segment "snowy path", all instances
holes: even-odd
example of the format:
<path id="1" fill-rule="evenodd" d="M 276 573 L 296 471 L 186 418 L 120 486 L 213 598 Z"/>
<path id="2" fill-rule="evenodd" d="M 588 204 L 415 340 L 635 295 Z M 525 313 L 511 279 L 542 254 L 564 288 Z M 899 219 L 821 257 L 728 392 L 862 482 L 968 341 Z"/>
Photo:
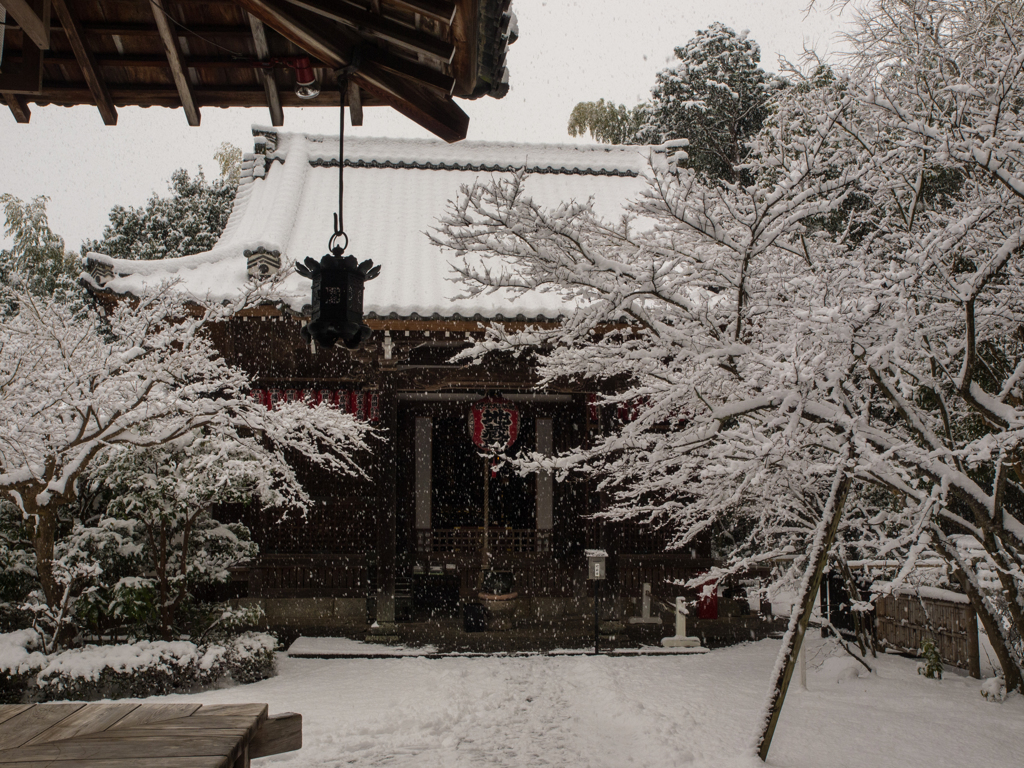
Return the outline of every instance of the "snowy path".
<path id="1" fill-rule="evenodd" d="M 329 660 L 280 658 L 280 676 L 257 684 L 168 699 L 193 699 L 211 703 L 267 701 L 272 712 L 298 711 L 304 715 L 304 750 L 255 762 L 264 768 L 326 768 L 386 766 L 396 768 L 539 768 L 550 766 L 605 768 L 704 766 L 753 768 L 762 764 L 747 751 L 779 641 L 764 641 L 699 656 L 630 658 L 574 657 L 335 659 Z M 987 703 L 978 695 L 979 682 L 954 675 L 939 683 L 917 676 L 911 659 L 880 658 L 877 676 L 858 677 L 850 659 L 832 658 L 809 670 L 808 692 L 794 684 L 768 764 L 796 768 L 842 767 L 901 768 L 1020 768 L 1024 761 L 1024 701 L 1018 696 L 1002 704 Z"/>

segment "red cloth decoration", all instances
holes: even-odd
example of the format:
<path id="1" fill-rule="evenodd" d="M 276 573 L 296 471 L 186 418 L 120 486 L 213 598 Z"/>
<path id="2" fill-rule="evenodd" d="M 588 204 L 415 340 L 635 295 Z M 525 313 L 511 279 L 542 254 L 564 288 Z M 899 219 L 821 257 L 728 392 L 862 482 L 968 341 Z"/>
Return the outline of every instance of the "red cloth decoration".
<path id="1" fill-rule="evenodd" d="M 469 428 L 471 439 L 476 446 L 492 454 L 499 454 L 512 446 L 518 437 L 519 425 L 519 412 L 512 403 L 500 398 L 483 398 L 472 405 L 469 416 Z"/>

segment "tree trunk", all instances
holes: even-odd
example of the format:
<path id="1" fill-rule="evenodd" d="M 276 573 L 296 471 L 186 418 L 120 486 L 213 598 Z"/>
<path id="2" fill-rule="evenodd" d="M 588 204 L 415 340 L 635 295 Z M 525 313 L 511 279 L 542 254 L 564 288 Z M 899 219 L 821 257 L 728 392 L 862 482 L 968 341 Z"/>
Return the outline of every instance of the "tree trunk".
<path id="1" fill-rule="evenodd" d="M 762 761 L 766 759 L 801 648 L 830 550 L 837 534 L 851 481 L 843 464 L 838 470 L 832 487 L 828 503 L 823 511 L 823 519 L 809 548 L 807 568 L 801 586 L 800 603 L 795 606 L 778 656 L 760 732 L 757 739 L 758 754 Z"/>
<path id="2" fill-rule="evenodd" d="M 1002 669 L 1007 690 L 1020 690 L 1024 693 L 1024 678 L 1014 659 L 999 625 L 999 618 L 993 614 L 983 596 L 978 591 L 969 577 L 954 564 L 955 569 L 953 574 L 970 600 L 981 623 L 988 637 Z"/>

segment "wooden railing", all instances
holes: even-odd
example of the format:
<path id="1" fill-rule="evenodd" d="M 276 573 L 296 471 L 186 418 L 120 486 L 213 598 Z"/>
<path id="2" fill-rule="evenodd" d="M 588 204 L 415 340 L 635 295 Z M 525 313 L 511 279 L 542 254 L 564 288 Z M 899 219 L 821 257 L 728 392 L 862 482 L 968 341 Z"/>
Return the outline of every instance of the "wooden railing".
<path id="1" fill-rule="evenodd" d="M 365 597 L 367 590 L 367 576 L 365 558 L 361 555 L 264 555 L 250 565 L 248 571 L 249 595 L 253 597 L 279 598 L 288 597 Z"/>
<path id="2" fill-rule="evenodd" d="M 466 528 L 417 530 L 417 551 L 422 554 L 439 553 L 472 553 L 481 552 L 483 545 L 484 531 L 482 527 L 464 527 Z M 551 530 L 517 529 L 492 526 L 489 530 L 488 544 L 489 550 L 494 554 L 511 553 L 546 553 L 551 551 Z"/>

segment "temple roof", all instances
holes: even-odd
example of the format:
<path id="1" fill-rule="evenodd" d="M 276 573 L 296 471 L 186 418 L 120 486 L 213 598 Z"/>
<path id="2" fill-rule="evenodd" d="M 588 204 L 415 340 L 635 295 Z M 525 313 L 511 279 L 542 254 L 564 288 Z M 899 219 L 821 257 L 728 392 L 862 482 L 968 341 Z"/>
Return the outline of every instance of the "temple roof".
<path id="1" fill-rule="evenodd" d="M 597 213 L 606 218 L 616 217 L 643 186 L 651 147 L 520 144 L 464 141 L 452 146 L 436 140 L 345 138 L 345 229 L 350 241 L 347 253 L 382 265 L 382 275 L 365 286 L 364 311 L 369 318 L 553 319 L 573 310 L 557 292 L 531 292 L 520 297 L 503 289 L 470 299 L 461 297 L 464 291 L 450 262 L 454 257 L 430 243 L 427 235 L 462 186 L 527 167 L 527 192 L 542 206 L 593 198 Z M 206 253 L 155 261 L 131 261 L 90 253 L 89 271 L 103 288 L 118 293 L 138 294 L 169 279 L 180 279 L 180 288 L 192 296 L 228 301 L 245 286 L 254 265 L 286 266 L 310 256 L 318 258 L 326 253 L 338 196 L 338 137 L 278 132 L 254 126 L 257 152 L 246 156 L 232 214 L 216 246 Z M 288 308 L 303 315 L 310 300 L 310 281 L 293 273 L 283 280 L 281 298 Z"/>

